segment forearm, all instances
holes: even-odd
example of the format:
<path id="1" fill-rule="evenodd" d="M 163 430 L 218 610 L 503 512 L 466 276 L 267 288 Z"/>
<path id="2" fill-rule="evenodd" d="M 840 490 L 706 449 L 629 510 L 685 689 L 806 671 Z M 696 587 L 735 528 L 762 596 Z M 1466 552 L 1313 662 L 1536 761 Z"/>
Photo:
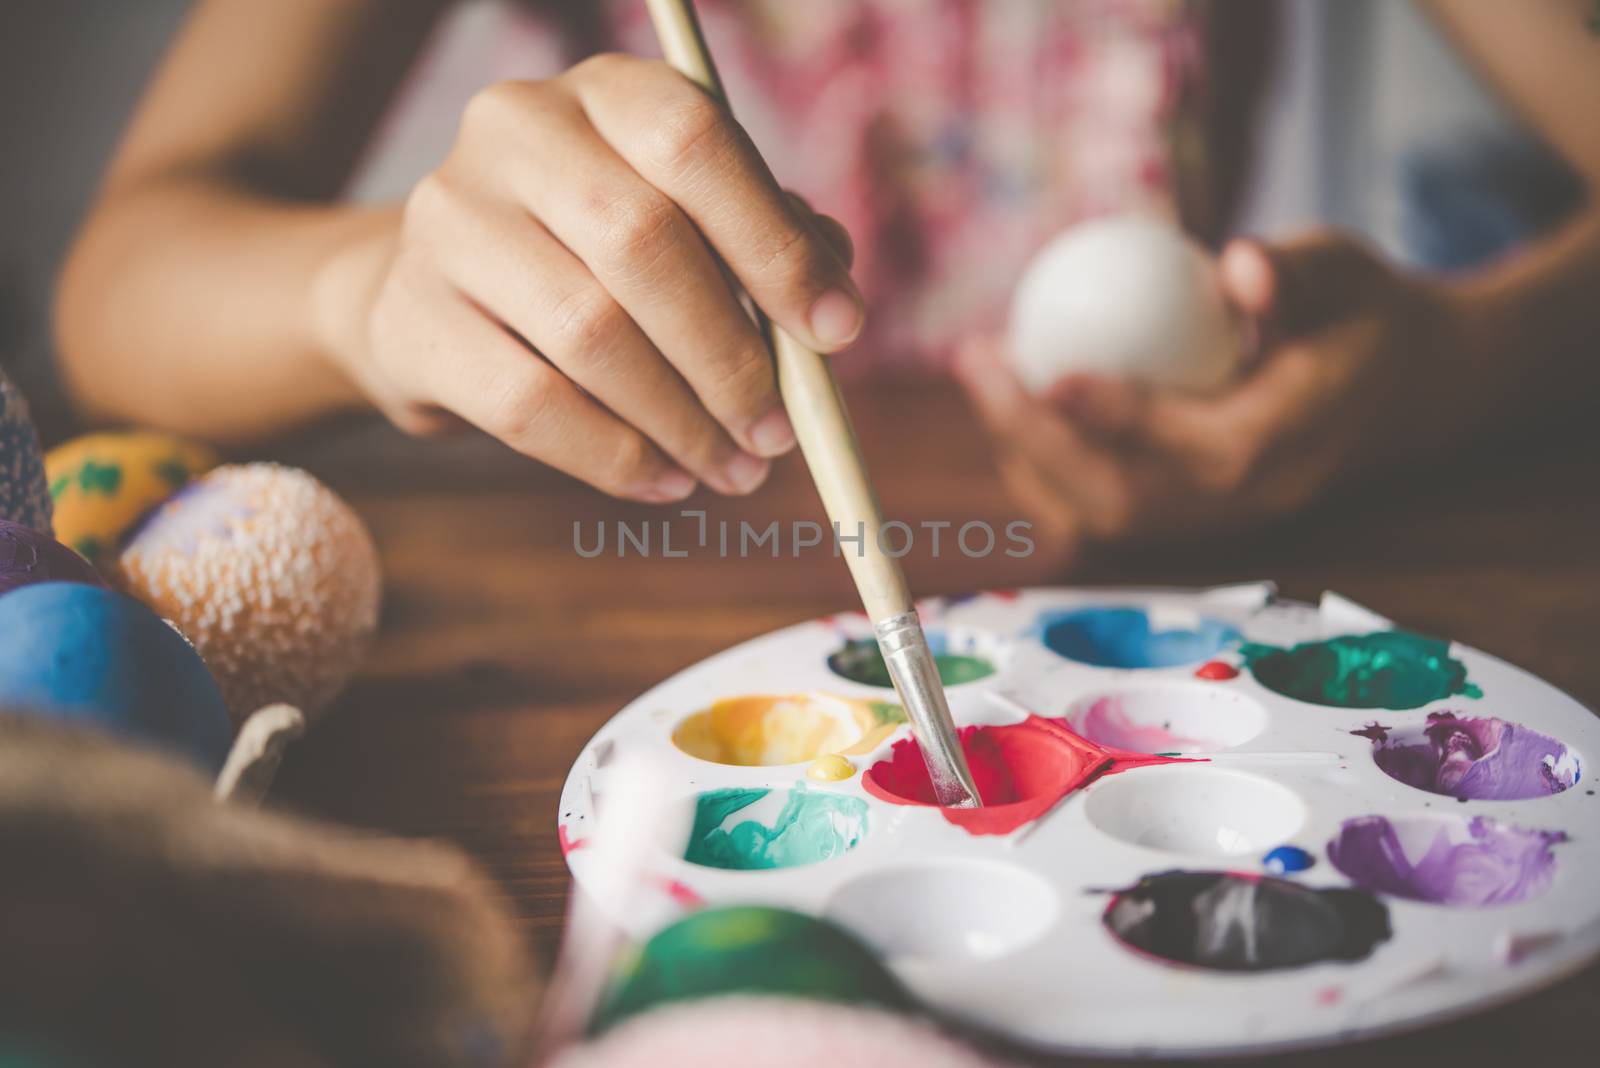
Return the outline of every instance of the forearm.
<path id="1" fill-rule="evenodd" d="M 1510 426 L 1524 428 L 1547 425 L 1591 409 L 1600 394 L 1600 228 L 1600 208 L 1591 204 L 1584 214 L 1541 243 L 1481 273 L 1446 284 L 1446 299 L 1455 322 L 1446 335 L 1460 351 L 1440 354 L 1443 368 L 1461 362 L 1460 383 L 1469 384 L 1466 406 L 1476 430 Z"/>
<path id="2" fill-rule="evenodd" d="M 1581 215 L 1553 235 L 1480 274 L 1447 286 L 1447 299 L 1458 311 L 1460 342 L 1473 379 L 1478 425 L 1546 423 L 1591 408 L 1600 390 L 1600 200 L 1600 125 L 1594 121 L 1592 102 L 1600 88 L 1600 36 L 1593 31 L 1593 0 L 1552 0 L 1539 4 L 1508 4 L 1485 0 L 1429 0 L 1429 9 L 1516 113 L 1570 166 L 1588 188 L 1588 201 Z"/>
<path id="3" fill-rule="evenodd" d="M 57 340 L 65 381 L 84 414 L 94 419 L 135 422 L 224 442 L 259 436 L 360 403 L 360 393 L 340 367 L 336 347 L 350 344 L 362 298 L 363 274 L 347 265 L 382 249 L 398 223 L 395 211 L 273 201 L 209 175 L 149 180 L 115 191 L 92 214 L 61 278 L 57 306 Z"/>
<path id="4" fill-rule="evenodd" d="M 318 295 L 353 250 L 382 244 L 395 225 L 395 214 L 336 206 L 368 135 L 448 0 L 202 0 L 194 9 L 148 89 L 65 269 L 57 296 L 57 339 L 65 380 L 86 415 L 147 423 L 223 440 L 257 436 L 356 402 L 356 392 L 330 358 L 332 344 L 354 328 L 330 321 L 329 307 L 346 316 L 359 311 L 347 293 L 342 305 Z"/>

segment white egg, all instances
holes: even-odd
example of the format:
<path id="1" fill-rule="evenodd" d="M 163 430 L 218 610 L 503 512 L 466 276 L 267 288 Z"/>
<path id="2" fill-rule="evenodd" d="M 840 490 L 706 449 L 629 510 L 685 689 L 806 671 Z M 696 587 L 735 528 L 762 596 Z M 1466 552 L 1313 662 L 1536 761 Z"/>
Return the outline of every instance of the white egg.
<path id="1" fill-rule="evenodd" d="M 1192 392 L 1206 392 L 1225 384 L 1237 371 L 1243 349 L 1237 325 L 1219 290 L 1213 258 L 1170 223 L 1149 216 L 1125 215 L 1100 218 L 1072 227 L 1051 240 L 1030 262 L 1012 298 L 1008 347 L 1013 368 L 1030 391 L 1041 392 L 1070 372 L 1092 372 L 1130 378 L 1147 384 Z"/>

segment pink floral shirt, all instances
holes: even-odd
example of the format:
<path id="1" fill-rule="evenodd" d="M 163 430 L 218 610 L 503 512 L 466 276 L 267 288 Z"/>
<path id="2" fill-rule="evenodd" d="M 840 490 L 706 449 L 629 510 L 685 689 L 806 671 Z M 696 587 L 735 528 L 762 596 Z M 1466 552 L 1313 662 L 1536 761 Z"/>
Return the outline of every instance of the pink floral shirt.
<path id="1" fill-rule="evenodd" d="M 869 301 L 869 326 L 848 365 L 939 368 L 963 332 L 1001 325 L 1014 283 L 1031 254 L 1062 227 L 1087 216 L 1126 209 L 1173 211 L 1175 163 L 1200 142 L 1189 119 L 1197 81 L 1199 37 L 1193 2 L 1181 0 L 699 0 L 701 20 L 736 112 L 781 181 L 848 226 L 857 247 L 856 276 Z M 603 47 L 659 55 L 640 0 L 597 0 L 592 4 L 504 5 L 494 27 L 477 30 L 487 54 L 454 74 L 456 94 L 502 78 L 547 76 L 585 51 Z M 445 67 L 429 59 L 409 97 L 418 106 L 430 75 L 437 81 Z M 460 102 L 452 100 L 434 115 L 452 129 Z M 583 7 L 591 13 L 586 27 L 573 17 Z"/>

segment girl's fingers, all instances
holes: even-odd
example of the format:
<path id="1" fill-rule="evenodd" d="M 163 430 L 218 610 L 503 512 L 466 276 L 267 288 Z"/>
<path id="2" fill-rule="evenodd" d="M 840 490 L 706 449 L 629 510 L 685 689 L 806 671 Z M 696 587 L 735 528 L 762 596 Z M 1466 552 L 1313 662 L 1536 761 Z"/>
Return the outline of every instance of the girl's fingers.
<path id="1" fill-rule="evenodd" d="M 567 377 L 540 358 L 437 276 L 419 270 L 411 284 L 394 290 L 405 293 L 405 306 L 382 310 L 378 322 L 390 380 L 410 383 L 416 395 L 442 406 L 524 453 L 619 497 L 655 502 L 679 501 L 693 491 L 696 482 L 637 431 L 585 395 Z"/>
<path id="2" fill-rule="evenodd" d="M 809 202 L 799 194 L 787 189 L 786 194 L 796 209 L 828 244 L 831 249 L 847 267 L 853 266 L 855 251 L 853 240 L 842 223 L 832 217 L 815 212 Z"/>
<path id="3" fill-rule="evenodd" d="M 727 112 L 699 88 L 663 64 L 621 56 L 603 56 L 586 62 L 572 72 L 580 100 L 595 128 L 646 182 L 679 205 L 725 262 L 754 301 L 778 324 L 813 349 L 832 353 L 858 336 L 865 316 L 862 301 L 843 261 L 807 223 L 775 180 L 748 137 Z"/>
<path id="4" fill-rule="evenodd" d="M 640 177 L 597 133 L 575 101 L 533 92 L 519 123 L 514 86 L 499 91 L 513 96 L 494 142 L 494 160 L 485 160 L 480 167 L 506 186 L 508 196 L 525 207 L 555 238 L 575 255 L 677 371 L 709 412 L 745 450 L 757 456 L 775 456 L 788 450 L 795 441 L 777 391 L 773 367 L 764 342 L 730 288 L 695 225 L 669 197 Z"/>
<path id="5" fill-rule="evenodd" d="M 1128 471 L 1118 453 L 1093 443 L 1048 404 L 1030 395 L 1000 358 L 994 341 L 969 343 L 958 350 L 954 368 L 983 421 L 1005 455 L 1028 465 L 1037 474 L 1032 483 L 1045 489 L 1041 496 L 1056 498 L 1080 517 L 1084 526 L 1100 535 L 1127 529 L 1140 502 L 1133 498 Z"/>
<path id="6" fill-rule="evenodd" d="M 1268 344 L 1314 333 L 1361 301 L 1386 275 L 1382 264 L 1368 249 L 1342 236 L 1322 231 L 1314 231 L 1272 246 L 1248 239 L 1236 239 L 1224 249 L 1219 265 L 1219 275 L 1226 295 L 1259 323 L 1261 334 Z"/>
<path id="7" fill-rule="evenodd" d="M 1072 504 L 1044 480 L 1032 464 L 1014 452 L 1002 450 L 997 460 L 1002 477 L 1012 497 L 1038 528 L 1039 540 L 1047 544 L 1061 546 L 1072 544 L 1083 535 L 1083 518 Z"/>
<path id="8" fill-rule="evenodd" d="M 436 252 L 441 268 L 454 286 L 516 333 L 610 411 L 645 434 L 689 472 L 722 493 L 748 493 L 764 481 L 770 464 L 741 450 L 709 414 L 689 387 L 627 314 L 578 259 L 527 213 L 479 199 L 458 205 L 442 228 L 452 233 L 452 243 Z"/>
<path id="9" fill-rule="evenodd" d="M 1278 278 L 1267 249 L 1260 243 L 1251 239 L 1235 239 L 1223 249 L 1218 261 L 1218 276 L 1225 297 L 1243 314 L 1256 319 L 1264 318 L 1271 312 L 1278 292 Z"/>
<path id="10" fill-rule="evenodd" d="M 1089 373 L 1072 373 L 1058 380 L 1048 391 L 1047 397 L 1060 412 L 1091 433 L 1109 440 L 1137 439 L 1144 431 L 1149 419 L 1150 394 L 1146 388 L 1130 380 Z"/>

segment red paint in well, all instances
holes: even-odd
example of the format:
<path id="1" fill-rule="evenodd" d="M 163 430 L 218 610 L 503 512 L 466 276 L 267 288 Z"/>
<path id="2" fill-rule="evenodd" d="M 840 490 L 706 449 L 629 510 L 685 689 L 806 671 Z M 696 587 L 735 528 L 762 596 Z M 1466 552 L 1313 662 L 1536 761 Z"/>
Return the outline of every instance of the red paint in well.
<path id="1" fill-rule="evenodd" d="M 1110 774 L 1136 766 L 1187 761 L 1182 758 L 1154 756 L 1100 746 L 1077 735 L 1063 720 L 1030 716 L 1023 723 L 999 726 L 969 726 L 957 732 L 984 807 L 974 809 L 940 808 L 942 817 L 974 835 L 1004 835 L 1044 815 L 1064 797 L 1101 774 Z M 895 743 L 888 758 L 875 764 L 863 774 L 862 785 L 872 795 L 890 803 L 931 806 L 936 803 L 932 783 L 916 739 L 910 738 Z"/>
<path id="2" fill-rule="evenodd" d="M 1239 674 L 1238 668 L 1223 661 L 1212 660 L 1200 665 L 1194 672 L 1195 676 L 1201 679 L 1211 681 L 1224 681 L 1236 678 Z"/>

